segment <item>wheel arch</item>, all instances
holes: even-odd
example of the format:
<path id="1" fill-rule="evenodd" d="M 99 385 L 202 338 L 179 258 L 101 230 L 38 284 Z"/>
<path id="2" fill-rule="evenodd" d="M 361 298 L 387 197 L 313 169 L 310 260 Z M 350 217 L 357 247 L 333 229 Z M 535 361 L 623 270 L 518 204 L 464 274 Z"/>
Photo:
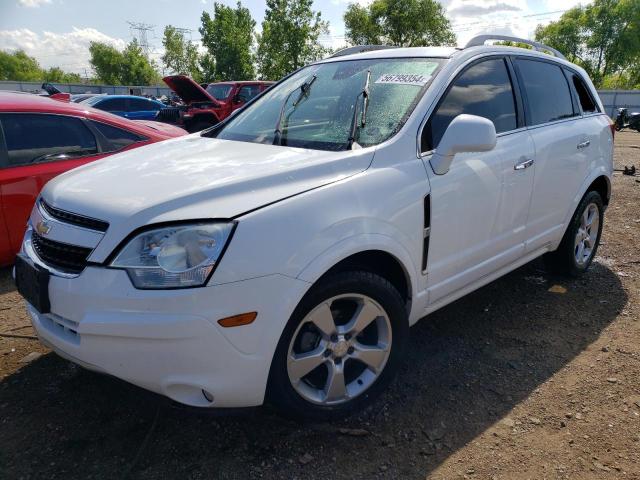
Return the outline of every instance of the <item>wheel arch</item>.
<path id="1" fill-rule="evenodd" d="M 357 269 L 377 274 L 384 278 L 397 288 L 410 312 L 412 302 L 417 284 L 417 275 L 415 267 L 410 255 L 403 246 L 398 244 L 389 237 L 378 234 L 362 234 L 344 240 L 317 257 L 300 273 L 299 278 L 310 283 L 314 284 L 327 276 L 337 272 Z"/>

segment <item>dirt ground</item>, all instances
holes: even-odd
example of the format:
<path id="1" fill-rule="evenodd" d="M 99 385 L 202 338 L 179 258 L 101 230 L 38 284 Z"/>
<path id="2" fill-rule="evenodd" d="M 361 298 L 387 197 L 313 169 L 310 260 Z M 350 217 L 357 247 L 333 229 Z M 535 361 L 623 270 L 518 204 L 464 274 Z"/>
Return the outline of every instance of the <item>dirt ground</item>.
<path id="1" fill-rule="evenodd" d="M 0 332 L 27 338 L 0 337 L 0 479 L 64 478 L 215 479 L 346 479 L 359 478 L 500 479 L 607 478 L 640 479 L 640 179 L 615 174 L 613 202 L 607 212 L 601 248 L 591 270 L 579 281 L 550 277 L 536 261 L 428 317 L 413 328 L 407 364 L 387 393 L 360 415 L 335 424 L 300 424 L 283 419 L 265 407 L 223 415 L 179 407 L 122 381 L 85 371 L 47 351 L 33 336 L 22 301 L 12 286 L 9 269 L 0 270 Z M 640 164 L 640 133 L 616 134 L 616 166 Z"/>

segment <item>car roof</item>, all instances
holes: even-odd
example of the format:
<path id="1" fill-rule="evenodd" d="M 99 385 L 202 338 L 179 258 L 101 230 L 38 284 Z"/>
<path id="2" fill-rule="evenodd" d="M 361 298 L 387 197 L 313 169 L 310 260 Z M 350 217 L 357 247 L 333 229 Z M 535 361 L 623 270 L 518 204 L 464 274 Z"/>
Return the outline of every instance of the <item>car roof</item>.
<path id="1" fill-rule="evenodd" d="M 18 112 L 43 113 L 69 115 L 86 118 L 111 124 L 115 126 L 156 138 L 162 134 L 147 126 L 112 114 L 92 107 L 83 103 L 76 103 L 57 100 L 44 96 L 29 94 L 0 91 L 0 113 L 5 112 Z"/>

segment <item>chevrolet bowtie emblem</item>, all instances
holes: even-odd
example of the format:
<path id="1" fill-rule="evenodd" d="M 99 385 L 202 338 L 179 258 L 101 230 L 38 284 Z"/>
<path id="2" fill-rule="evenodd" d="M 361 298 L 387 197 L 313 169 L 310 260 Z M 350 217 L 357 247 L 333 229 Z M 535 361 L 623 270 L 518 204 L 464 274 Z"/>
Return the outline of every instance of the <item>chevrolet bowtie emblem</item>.
<path id="1" fill-rule="evenodd" d="M 36 228 L 37 233 L 41 235 L 46 235 L 50 232 L 51 228 L 51 227 L 48 222 L 44 221 L 46 220 L 42 220 L 37 223 Z"/>

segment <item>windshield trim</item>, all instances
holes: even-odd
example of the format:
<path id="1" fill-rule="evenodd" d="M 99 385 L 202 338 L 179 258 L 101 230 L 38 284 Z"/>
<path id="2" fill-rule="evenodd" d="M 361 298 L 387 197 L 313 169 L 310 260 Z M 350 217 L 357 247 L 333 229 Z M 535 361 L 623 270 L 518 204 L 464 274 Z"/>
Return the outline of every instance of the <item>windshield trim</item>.
<path id="1" fill-rule="evenodd" d="M 450 58 L 443 56 L 411 56 L 403 55 L 401 56 L 395 56 L 373 57 L 370 59 L 375 61 L 386 60 L 415 60 L 419 59 L 428 60 L 432 60 L 438 64 L 427 83 L 422 87 L 395 128 L 389 136 L 379 143 L 362 147 L 363 149 L 374 148 L 387 143 L 397 137 L 401 130 L 406 126 L 409 119 L 414 113 L 418 105 L 425 95 L 439 73 Z M 210 128 L 204 130 L 199 133 L 200 137 L 215 138 L 226 127 L 229 122 L 263 96 L 283 83 L 296 74 L 305 69 L 318 65 L 356 61 L 368 60 L 369 58 L 329 57 L 303 66 L 291 72 L 276 82 L 272 84 L 252 99 L 223 120 Z M 283 145 L 283 147 L 298 148 L 310 148 L 293 145 Z M 248 142 L 243 140 L 222 139 L 226 141 L 233 141 Z M 340 151 L 349 151 L 342 148 Z"/>

